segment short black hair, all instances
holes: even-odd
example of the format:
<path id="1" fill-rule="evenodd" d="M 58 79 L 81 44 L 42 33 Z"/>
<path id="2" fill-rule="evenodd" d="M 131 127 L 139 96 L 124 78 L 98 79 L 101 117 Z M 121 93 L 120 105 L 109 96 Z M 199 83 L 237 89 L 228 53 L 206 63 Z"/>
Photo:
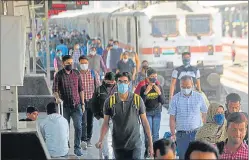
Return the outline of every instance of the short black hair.
<path id="1" fill-rule="evenodd" d="M 147 69 L 147 77 L 148 77 L 152 74 L 156 74 L 158 72 L 156 70 L 150 67 Z"/>
<path id="2" fill-rule="evenodd" d="M 239 94 L 235 93 L 231 93 L 227 95 L 226 98 L 226 102 L 228 105 L 229 101 L 234 102 L 241 102 L 241 96 L 240 98 Z"/>
<path id="3" fill-rule="evenodd" d="M 107 80 L 115 80 L 115 73 L 111 72 L 107 72 L 105 75 L 104 79 Z"/>
<path id="4" fill-rule="evenodd" d="M 194 142 L 190 142 L 190 143 L 187 150 L 185 154 L 185 158 L 183 159 L 188 160 L 190 160 L 190 156 L 192 152 L 196 151 L 205 152 L 209 152 L 214 153 L 217 159 L 219 158 L 219 154 L 217 149 L 209 143 L 208 142 L 200 141 L 192 141 Z"/>
<path id="5" fill-rule="evenodd" d="M 108 44 L 107 47 L 110 48 L 108 47 L 113 47 L 113 45 L 112 44 Z"/>
<path id="6" fill-rule="evenodd" d="M 153 145 L 154 153 L 154 157 L 156 157 L 156 152 L 158 148 L 160 152 L 160 154 L 161 156 L 166 155 L 169 151 L 171 148 L 173 151 L 173 153 L 175 153 L 176 147 L 175 141 L 174 143 L 171 139 L 167 139 L 163 138 L 164 139 L 160 139 L 154 142 Z"/>
<path id="7" fill-rule="evenodd" d="M 109 39 L 109 41 L 113 41 L 113 39 Z"/>
<path id="8" fill-rule="evenodd" d="M 118 43 L 119 45 L 119 41 L 117 40 L 116 40 L 112 42 L 114 43 L 112 44 Z"/>
<path id="9" fill-rule="evenodd" d="M 68 60 L 68 59 L 72 59 L 72 56 L 70 55 L 66 55 L 62 57 L 62 61 L 64 62 Z"/>
<path id="10" fill-rule="evenodd" d="M 79 63 L 80 61 L 80 60 L 84 60 L 84 59 L 88 61 L 88 60 L 87 56 L 83 55 L 82 54 L 79 58 Z"/>
<path id="11" fill-rule="evenodd" d="M 46 108 L 48 116 L 50 114 L 57 113 L 58 104 L 54 102 L 49 102 L 51 103 L 47 104 Z"/>
<path id="12" fill-rule="evenodd" d="M 229 114 L 227 118 L 227 127 L 229 127 L 230 123 L 241 123 L 245 122 L 245 123 L 247 127 L 248 121 L 247 114 L 243 112 L 234 112 L 230 114 Z"/>
<path id="13" fill-rule="evenodd" d="M 141 64 L 145 63 L 149 63 L 148 62 L 147 60 L 143 60 Z"/>
<path id="14" fill-rule="evenodd" d="M 60 39 L 60 43 L 63 44 L 64 43 L 63 39 Z"/>
<path id="15" fill-rule="evenodd" d="M 183 52 L 182 54 L 182 58 L 184 55 L 188 55 L 191 56 L 191 53 L 189 52 Z"/>
<path id="16" fill-rule="evenodd" d="M 131 73 L 127 72 L 126 72 L 119 73 L 121 72 L 117 73 L 115 77 L 117 82 L 118 78 L 123 77 L 127 77 L 130 82 L 131 80 Z"/>
<path id="17" fill-rule="evenodd" d="M 37 111 L 38 113 L 38 109 L 36 107 L 30 106 L 32 107 L 27 107 L 26 112 L 27 113 L 31 114 L 32 113 Z"/>

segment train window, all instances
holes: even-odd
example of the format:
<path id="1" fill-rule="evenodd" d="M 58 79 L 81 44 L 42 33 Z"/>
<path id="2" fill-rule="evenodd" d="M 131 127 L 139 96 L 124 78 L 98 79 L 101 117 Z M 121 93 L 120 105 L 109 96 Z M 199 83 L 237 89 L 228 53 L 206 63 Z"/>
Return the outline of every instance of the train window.
<path id="1" fill-rule="evenodd" d="M 186 18 L 186 31 L 188 35 L 194 35 L 205 34 L 209 34 L 211 30 L 211 19 L 210 15 L 187 15 Z"/>
<path id="2" fill-rule="evenodd" d="M 138 19 L 138 25 L 137 23 L 138 27 L 138 37 L 142 36 L 141 35 L 141 31 L 140 28 L 141 30 L 140 25 L 140 21 Z"/>
<path id="3" fill-rule="evenodd" d="M 153 18 L 152 21 L 152 35 L 155 36 L 161 36 L 165 35 L 169 36 L 173 36 L 177 34 L 177 21 L 176 16 L 168 16 L 166 17 L 161 17 Z"/>
<path id="4" fill-rule="evenodd" d="M 116 17 L 116 39 L 118 39 L 118 19 Z"/>
<path id="5" fill-rule="evenodd" d="M 129 17 L 127 20 L 127 43 L 131 43 L 131 23 Z"/>

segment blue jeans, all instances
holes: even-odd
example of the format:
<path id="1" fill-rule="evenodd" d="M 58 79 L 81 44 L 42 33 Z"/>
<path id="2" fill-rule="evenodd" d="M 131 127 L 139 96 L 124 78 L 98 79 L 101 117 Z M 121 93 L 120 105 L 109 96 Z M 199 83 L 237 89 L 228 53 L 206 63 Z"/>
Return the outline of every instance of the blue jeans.
<path id="1" fill-rule="evenodd" d="M 179 130 L 176 134 L 177 152 L 178 150 L 179 159 L 184 159 L 185 153 L 189 145 L 189 143 L 195 140 L 195 137 L 197 130 L 193 130 L 195 131 L 185 132 L 179 132 Z"/>
<path id="2" fill-rule="evenodd" d="M 161 112 L 155 112 L 157 113 L 153 113 L 145 116 L 147 116 L 147 117 L 151 132 L 152 136 L 152 141 L 154 142 L 159 139 L 160 121 L 161 123 Z M 147 153 L 148 143 L 148 138 L 145 132 L 145 148 Z M 153 110 L 152 112 L 154 112 Z"/>
<path id="3" fill-rule="evenodd" d="M 75 131 L 74 138 L 74 147 L 75 151 L 77 149 L 81 149 L 80 143 L 81 145 L 82 128 L 82 118 L 83 114 L 82 110 L 82 106 L 80 104 L 78 105 L 74 108 L 73 106 L 64 106 L 64 109 L 63 114 L 64 118 L 68 121 L 70 127 L 70 117 L 72 117 L 74 127 Z"/>

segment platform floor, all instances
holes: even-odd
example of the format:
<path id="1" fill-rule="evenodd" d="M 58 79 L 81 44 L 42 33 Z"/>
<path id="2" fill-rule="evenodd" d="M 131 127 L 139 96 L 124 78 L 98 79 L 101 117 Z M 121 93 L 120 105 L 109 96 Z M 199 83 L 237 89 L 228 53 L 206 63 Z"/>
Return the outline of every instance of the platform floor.
<path id="1" fill-rule="evenodd" d="M 86 150 L 83 150 L 84 155 L 78 158 L 82 159 L 99 159 L 99 150 L 95 148 L 94 144 L 98 141 L 100 133 L 100 126 L 97 119 L 94 118 L 93 130 L 93 134 L 91 142 L 93 145 L 93 147 Z M 160 137 L 161 139 L 166 131 L 170 131 L 169 126 L 169 115 L 167 114 L 167 110 L 164 108 L 163 107 L 162 115 L 160 131 Z M 74 142 L 73 144 L 74 138 L 74 130 L 73 125 L 71 120 L 70 129 L 70 143 L 71 147 L 69 153 L 70 155 L 74 154 L 73 152 L 73 148 Z M 108 135 L 109 145 L 109 158 L 111 159 L 113 154 L 112 153 L 112 149 L 111 144 L 112 140 L 111 136 L 111 132 L 110 131 Z M 39 115 L 38 122 L 45 118 L 46 117 L 46 113 L 42 112 Z M 19 112 L 19 119 L 24 118 L 25 118 L 25 113 L 21 112 L 20 114 Z M 143 133 L 142 135 L 142 139 L 144 137 Z M 144 147 L 143 147 L 142 151 L 144 151 Z M 144 146 L 144 144 L 142 145 Z"/>

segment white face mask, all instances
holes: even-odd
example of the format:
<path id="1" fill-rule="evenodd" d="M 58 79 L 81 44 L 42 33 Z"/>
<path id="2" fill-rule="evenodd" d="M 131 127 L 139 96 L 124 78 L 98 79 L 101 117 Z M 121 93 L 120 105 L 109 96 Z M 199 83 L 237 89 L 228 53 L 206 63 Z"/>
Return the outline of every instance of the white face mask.
<path id="1" fill-rule="evenodd" d="M 128 59 L 123 59 L 123 62 L 126 62 L 124 63 L 128 62 Z"/>
<path id="2" fill-rule="evenodd" d="M 82 70 L 87 70 L 88 68 L 88 64 L 80 64 L 81 71 Z"/>
<path id="3" fill-rule="evenodd" d="M 95 55 L 96 53 L 96 51 L 91 51 L 90 53 L 91 55 Z"/>
<path id="4" fill-rule="evenodd" d="M 186 88 L 187 89 L 182 88 L 181 89 L 182 93 L 185 95 L 189 95 L 191 93 L 192 89 L 193 88 L 188 88 L 190 89 Z"/>

